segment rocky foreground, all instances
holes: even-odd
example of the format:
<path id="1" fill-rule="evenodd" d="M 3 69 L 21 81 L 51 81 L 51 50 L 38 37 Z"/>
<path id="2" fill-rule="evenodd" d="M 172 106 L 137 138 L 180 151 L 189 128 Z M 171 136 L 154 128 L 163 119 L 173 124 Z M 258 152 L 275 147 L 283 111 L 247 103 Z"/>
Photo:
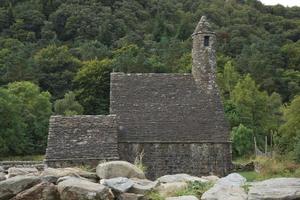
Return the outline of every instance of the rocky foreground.
<path id="1" fill-rule="evenodd" d="M 247 183 L 245 178 L 236 173 L 229 174 L 228 176 L 221 178 L 215 176 L 197 177 L 184 174 L 166 175 L 161 177 L 154 181 L 147 180 L 143 172 L 135 166 L 125 161 L 114 161 L 97 165 L 96 173 L 89 172 L 76 168 L 59 168 L 61 169 L 47 168 L 41 172 L 34 168 L 17 168 L 13 167 L 6 170 L 0 167 L 0 200 L 101 200 L 109 200 L 113 199 L 126 200 L 141 200 L 152 199 L 147 194 L 153 192 L 168 200 L 195 200 L 200 199 L 195 196 L 176 196 L 177 192 L 186 189 L 191 182 L 210 183 L 214 185 L 202 195 L 201 200 L 263 200 L 278 199 L 283 200 L 300 199 L 300 179 L 294 178 L 281 178 L 271 179 L 260 182 Z"/>

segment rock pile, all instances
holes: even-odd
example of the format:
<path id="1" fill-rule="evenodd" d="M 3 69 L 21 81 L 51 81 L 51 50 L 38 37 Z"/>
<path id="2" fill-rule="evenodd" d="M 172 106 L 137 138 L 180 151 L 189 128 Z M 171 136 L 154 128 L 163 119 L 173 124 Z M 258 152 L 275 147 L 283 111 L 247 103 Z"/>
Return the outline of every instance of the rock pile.
<path id="1" fill-rule="evenodd" d="M 190 195 L 176 196 L 178 192 L 186 189 L 191 182 L 204 183 L 214 183 L 214 186 L 203 194 L 201 200 L 241 200 L 294 199 L 300 199 L 300 179 L 292 178 L 282 178 L 274 179 L 248 184 L 245 178 L 236 173 L 231 174 L 221 179 L 215 176 L 199 177 L 191 176 L 187 174 L 166 175 L 159 178 L 155 181 L 148 180 L 140 169 L 130 163 L 122 161 L 113 161 L 98 165 L 95 173 L 76 168 L 61 168 L 57 169 L 51 168 L 47 168 L 41 172 L 34 168 L 11 168 L 7 170 L 0 170 L 0 200 L 110 200 L 114 199 L 123 200 L 145 200 L 149 199 L 149 193 L 154 192 L 166 200 L 200 200 L 195 196 Z"/>

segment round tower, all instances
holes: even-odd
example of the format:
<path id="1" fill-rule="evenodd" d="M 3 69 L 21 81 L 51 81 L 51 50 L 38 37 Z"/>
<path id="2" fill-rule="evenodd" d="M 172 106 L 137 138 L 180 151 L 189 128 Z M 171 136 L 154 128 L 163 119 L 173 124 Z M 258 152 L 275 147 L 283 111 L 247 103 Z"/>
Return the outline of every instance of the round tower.
<path id="1" fill-rule="evenodd" d="M 193 34 L 192 35 L 193 41 L 192 56 L 193 60 L 192 67 L 192 73 L 197 85 L 201 87 L 201 88 L 209 93 L 216 88 L 215 78 L 216 64 L 216 52 L 215 48 L 216 42 L 216 35 L 211 29 L 210 25 L 207 20 L 203 15 L 197 26 Z"/>

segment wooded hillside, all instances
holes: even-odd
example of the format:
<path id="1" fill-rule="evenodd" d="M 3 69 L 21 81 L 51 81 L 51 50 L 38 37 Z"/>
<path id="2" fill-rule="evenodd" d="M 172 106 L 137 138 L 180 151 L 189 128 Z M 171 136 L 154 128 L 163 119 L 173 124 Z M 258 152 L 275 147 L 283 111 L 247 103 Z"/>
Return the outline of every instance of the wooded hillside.
<path id="1" fill-rule="evenodd" d="M 1 0 L 0 7 L 0 154 L 5 155 L 44 153 L 45 148 L 49 116 L 54 113 L 67 115 L 78 114 L 107 114 L 109 106 L 109 75 L 110 71 L 135 72 L 191 72 L 191 35 L 201 16 L 206 14 L 217 34 L 218 44 L 218 81 L 223 97 L 226 114 L 231 124 L 235 155 L 245 155 L 253 153 L 253 136 L 257 137 L 259 145 L 263 146 L 265 136 L 272 138 L 277 150 L 282 153 L 289 152 L 294 159 L 299 159 L 300 139 L 300 92 L 300 7 L 286 8 L 282 6 L 265 6 L 256 0 L 121 0 Z"/>

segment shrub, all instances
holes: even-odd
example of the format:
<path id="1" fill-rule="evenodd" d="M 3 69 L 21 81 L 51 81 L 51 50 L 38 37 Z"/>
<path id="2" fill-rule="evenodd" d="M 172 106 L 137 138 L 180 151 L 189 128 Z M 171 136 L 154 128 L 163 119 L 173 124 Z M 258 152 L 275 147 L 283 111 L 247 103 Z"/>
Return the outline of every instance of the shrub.
<path id="1" fill-rule="evenodd" d="M 177 192 L 176 194 L 177 196 L 192 195 L 196 196 L 200 199 L 204 192 L 205 192 L 210 189 L 213 185 L 214 184 L 210 182 L 206 183 L 201 182 L 197 181 L 193 181 L 195 182 L 189 182 L 188 187 L 185 189 Z"/>
<path id="2" fill-rule="evenodd" d="M 253 130 L 246 127 L 242 124 L 241 123 L 238 127 L 234 127 L 231 133 L 231 137 L 233 142 L 233 146 L 234 154 L 237 156 L 243 156 L 248 155 L 253 152 L 254 148 L 253 147 Z"/>

